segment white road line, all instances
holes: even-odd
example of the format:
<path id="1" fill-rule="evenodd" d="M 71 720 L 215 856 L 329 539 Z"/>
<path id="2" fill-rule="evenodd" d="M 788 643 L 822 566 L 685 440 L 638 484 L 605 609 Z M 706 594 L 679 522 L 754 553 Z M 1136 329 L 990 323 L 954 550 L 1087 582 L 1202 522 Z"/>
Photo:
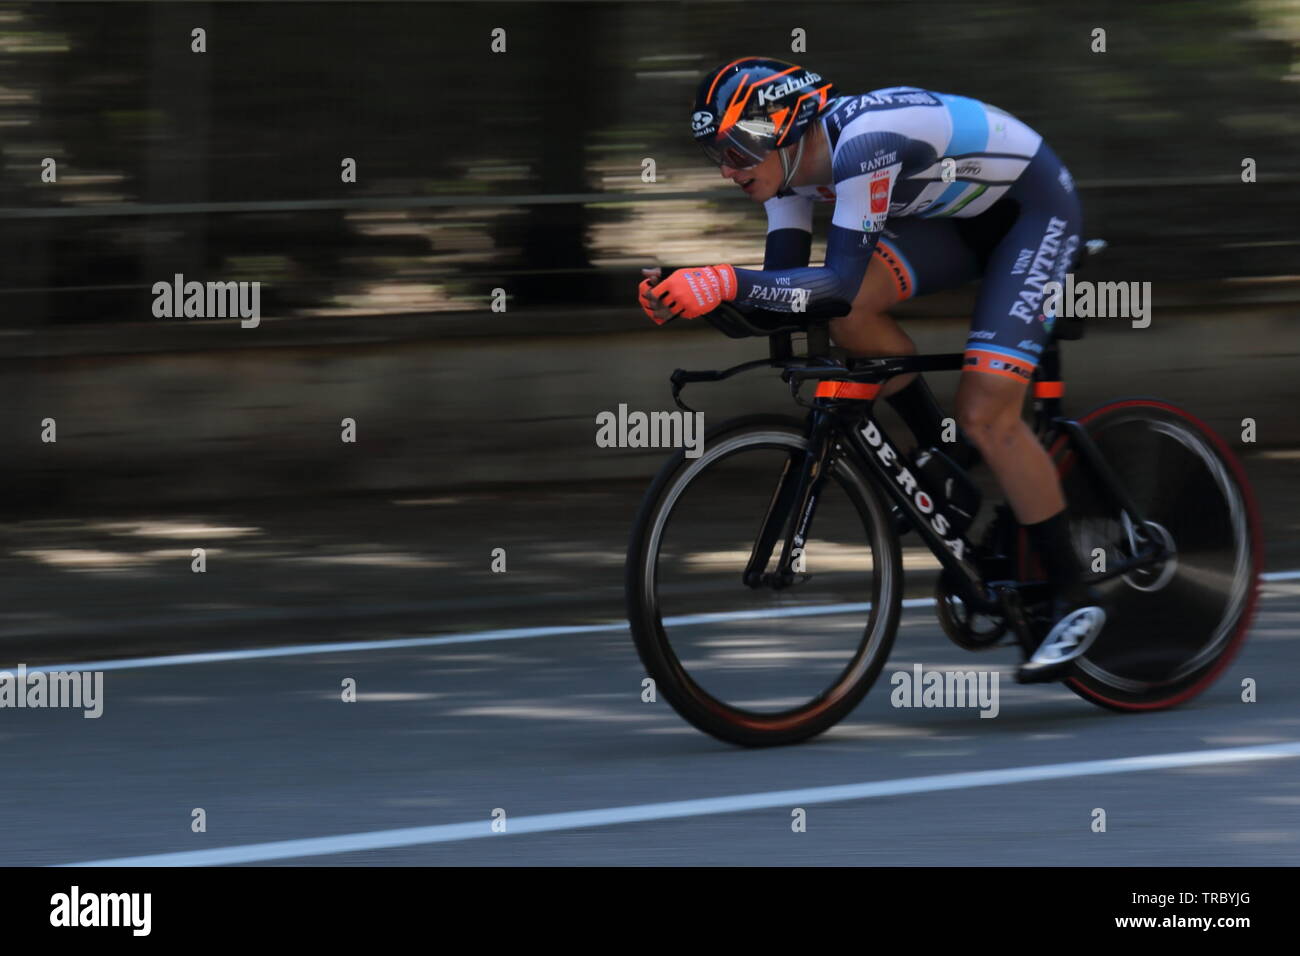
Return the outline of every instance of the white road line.
<path id="1" fill-rule="evenodd" d="M 437 636 L 371 641 L 308 644 L 48 665 L 27 666 L 26 673 L 60 671 L 109 671 L 334 653 L 412 648 L 590 633 L 615 633 L 627 630 L 627 622 L 609 624 L 502 629 Z M 791 618 L 862 612 L 870 609 L 871 603 L 867 602 L 673 616 L 663 620 L 669 626 L 705 623 L 721 623 L 763 618 Z M 1260 574 L 1261 582 L 1268 583 L 1300 579 L 1300 569 Z M 932 597 L 902 600 L 904 609 L 931 607 L 936 603 Z"/>
<path id="2" fill-rule="evenodd" d="M 107 671 L 332 653 L 409 648 L 590 633 L 614 633 L 629 630 L 626 621 L 610 624 L 503 629 L 437 636 L 387 640 L 308 644 L 61 664 L 28 666 L 26 673 L 81 670 Z M 721 623 L 759 618 L 787 618 L 863 612 L 870 609 L 870 603 L 844 603 L 768 610 L 725 612 L 668 617 L 663 620 L 669 626 L 704 623 Z M 933 606 L 934 598 L 903 600 L 903 608 Z"/>
<path id="3" fill-rule="evenodd" d="M 1260 576 L 1260 580 L 1266 583 L 1295 580 L 1300 579 L 1300 570 L 1291 570 L 1286 571 L 1263 573 Z"/>
<path id="4" fill-rule="evenodd" d="M 490 820 L 378 831 L 61 864 L 74 867 L 109 866 L 195 866 L 249 863 L 527 834 L 799 806 L 1068 778 L 1300 757 L 1300 741 L 1281 744 L 1154 755 L 958 773 L 880 781 L 516 817 L 508 819 L 507 833 L 493 833 Z"/>
<path id="5" fill-rule="evenodd" d="M 585 633 L 616 632 L 627 629 L 627 623 L 506 629 L 437 636 L 388 640 L 309 644 L 111 660 L 94 662 L 32 666 L 27 667 L 27 673 L 78 670 L 99 670 L 103 671 L 209 663 L 267 658 L 361 651 L 395 649 Z"/>

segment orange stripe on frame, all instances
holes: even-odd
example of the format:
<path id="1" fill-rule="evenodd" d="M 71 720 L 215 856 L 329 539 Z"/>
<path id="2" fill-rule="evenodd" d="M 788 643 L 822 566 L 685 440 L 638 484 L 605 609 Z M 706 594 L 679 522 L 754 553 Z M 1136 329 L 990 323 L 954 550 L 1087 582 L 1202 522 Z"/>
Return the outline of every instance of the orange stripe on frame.
<path id="1" fill-rule="evenodd" d="M 818 384 L 814 397 L 865 400 L 875 399 L 882 385 L 874 383 L 865 383 L 838 381 L 823 381 Z"/>

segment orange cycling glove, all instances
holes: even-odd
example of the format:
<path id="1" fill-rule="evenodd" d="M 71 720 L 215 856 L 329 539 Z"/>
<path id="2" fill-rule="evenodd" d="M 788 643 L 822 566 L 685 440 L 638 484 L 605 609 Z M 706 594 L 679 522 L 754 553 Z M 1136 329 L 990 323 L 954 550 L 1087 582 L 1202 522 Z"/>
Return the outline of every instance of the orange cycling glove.
<path id="1" fill-rule="evenodd" d="M 653 287 L 655 297 L 670 309 L 674 315 L 692 319 L 710 312 L 723 302 L 733 300 L 737 291 L 737 283 L 734 269 L 729 265 L 718 265 L 711 267 L 698 267 L 677 270 Z M 655 317 L 646 299 L 651 280 L 647 279 L 640 286 L 641 305 L 648 315 L 658 323 L 662 324 L 661 320 Z"/>
<path id="2" fill-rule="evenodd" d="M 661 318 L 654 313 L 655 303 L 647 297 L 647 293 L 659 283 L 660 279 L 657 275 L 643 280 L 639 287 L 639 302 L 645 314 L 657 324 L 661 325 L 669 320 Z"/>

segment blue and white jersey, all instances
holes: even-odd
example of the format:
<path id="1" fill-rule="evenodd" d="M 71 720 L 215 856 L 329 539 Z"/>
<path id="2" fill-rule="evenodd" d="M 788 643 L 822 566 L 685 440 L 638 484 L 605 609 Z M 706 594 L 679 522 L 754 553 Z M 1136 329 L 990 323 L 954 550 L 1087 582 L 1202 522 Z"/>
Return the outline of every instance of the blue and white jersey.
<path id="1" fill-rule="evenodd" d="M 974 99 L 905 85 L 834 99 L 819 119 L 831 148 L 832 183 L 798 187 L 764 204 L 768 216 L 769 252 L 774 248 L 772 232 L 795 230 L 789 248 L 806 247 L 799 234 L 811 234 L 814 201 L 835 202 L 825 267 L 737 271 L 741 282 L 739 302 L 783 311 L 791 307 L 790 287 L 806 289 L 814 300 L 832 297 L 853 300 L 886 220 L 903 216 L 972 218 L 989 209 L 1018 180 L 1038 150 L 1043 138 L 1011 114 Z"/>
<path id="2" fill-rule="evenodd" d="M 985 211 L 1015 183 L 1039 148 L 1042 137 L 1018 119 L 995 107 L 967 97 L 926 91 L 911 87 L 894 87 L 855 97 L 842 97 L 824 114 L 823 123 L 833 150 L 832 164 L 839 189 L 843 190 L 854 176 L 871 178 L 875 169 L 888 172 L 891 197 L 887 212 L 889 216 L 940 216 L 973 217 Z M 836 207 L 837 218 L 851 223 L 850 210 Z"/>

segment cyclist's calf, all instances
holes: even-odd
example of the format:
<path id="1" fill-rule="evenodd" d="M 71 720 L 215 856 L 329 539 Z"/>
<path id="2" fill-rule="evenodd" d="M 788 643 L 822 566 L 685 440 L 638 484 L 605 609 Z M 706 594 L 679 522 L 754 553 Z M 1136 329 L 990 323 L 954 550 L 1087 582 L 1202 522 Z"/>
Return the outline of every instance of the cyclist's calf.
<path id="1" fill-rule="evenodd" d="M 1021 416 L 1026 386 L 1012 379 L 973 371 L 962 373 L 956 400 L 957 423 L 980 452 L 1004 490 L 1019 521 L 1025 524 L 1041 522 L 1064 509 L 1064 499 L 1058 476 L 1049 456 Z"/>

